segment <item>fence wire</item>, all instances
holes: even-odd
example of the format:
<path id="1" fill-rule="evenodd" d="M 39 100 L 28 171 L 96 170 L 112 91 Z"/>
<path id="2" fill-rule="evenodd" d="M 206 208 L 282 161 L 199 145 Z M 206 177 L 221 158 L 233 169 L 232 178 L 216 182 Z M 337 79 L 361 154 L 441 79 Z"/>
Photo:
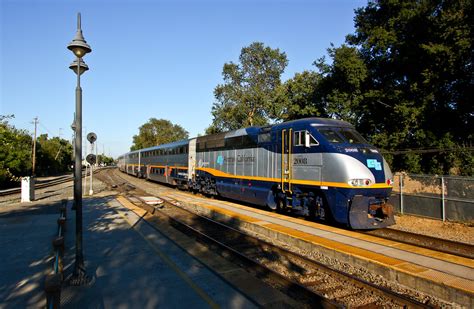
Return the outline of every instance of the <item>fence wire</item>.
<path id="1" fill-rule="evenodd" d="M 435 175 L 419 175 L 398 173 L 394 175 L 394 184 L 391 202 L 395 207 L 396 211 L 402 214 L 412 214 L 436 219 L 456 221 L 474 222 L 474 178 L 470 177 L 437 176 Z"/>

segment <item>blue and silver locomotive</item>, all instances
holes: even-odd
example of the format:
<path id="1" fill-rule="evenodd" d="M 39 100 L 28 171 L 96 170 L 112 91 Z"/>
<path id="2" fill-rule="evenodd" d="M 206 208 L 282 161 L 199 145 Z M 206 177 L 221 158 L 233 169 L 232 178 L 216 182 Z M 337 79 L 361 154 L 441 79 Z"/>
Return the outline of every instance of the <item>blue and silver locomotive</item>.
<path id="1" fill-rule="evenodd" d="M 266 206 L 279 212 L 291 211 L 301 215 L 344 224 L 354 229 L 369 229 L 385 227 L 394 224 L 393 208 L 387 201 L 392 189 L 392 174 L 388 165 L 376 148 L 372 146 L 347 122 L 332 119 L 314 118 L 308 118 L 262 127 L 251 127 L 228 132 L 199 137 L 131 152 L 119 157 L 119 168 L 124 172 L 149 179 L 174 185 L 208 195 L 215 195 L 259 205 Z"/>

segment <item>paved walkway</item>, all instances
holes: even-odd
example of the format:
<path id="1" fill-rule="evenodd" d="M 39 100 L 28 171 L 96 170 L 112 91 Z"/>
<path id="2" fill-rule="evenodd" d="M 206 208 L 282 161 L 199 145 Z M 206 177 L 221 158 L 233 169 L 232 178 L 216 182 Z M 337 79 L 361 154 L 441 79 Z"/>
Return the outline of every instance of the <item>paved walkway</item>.
<path id="1" fill-rule="evenodd" d="M 101 199 L 84 200 L 84 251 L 87 273 L 94 278 L 90 287 L 80 287 L 66 286 L 62 291 L 62 307 L 89 308 L 193 308 L 223 307 L 228 308 L 251 308 L 255 305 L 214 273 L 153 228 L 133 212 L 124 207 L 115 198 L 99 198 Z M 69 229 L 66 235 L 70 265 L 69 271 L 73 269 L 74 238 L 73 229 Z"/>
<path id="2" fill-rule="evenodd" d="M 93 278 L 89 286 L 75 287 L 64 283 L 61 296 L 61 307 L 68 308 L 229 308 L 255 308 L 254 303 L 216 274 L 187 253 L 166 237 L 158 232 L 136 214 L 123 206 L 112 196 L 83 200 L 84 237 L 83 242 L 87 274 Z M 0 210 L 0 308 L 45 307 L 46 303 L 43 287 L 45 275 L 51 271 L 53 263 L 52 239 L 56 236 L 60 202 L 54 204 L 48 203 L 20 204 Z M 66 242 L 65 273 L 66 278 L 72 272 L 74 264 L 75 244 L 75 212 L 70 209 L 71 203 L 69 203 L 65 238 Z"/>
<path id="3" fill-rule="evenodd" d="M 0 308 L 7 308 L 44 307 L 46 302 L 43 290 L 44 277 L 52 268 L 53 263 L 52 254 L 52 240 L 57 232 L 57 220 L 59 216 L 60 202 L 53 204 L 38 203 L 32 204 L 18 204 L 6 207 L 0 207 Z"/>

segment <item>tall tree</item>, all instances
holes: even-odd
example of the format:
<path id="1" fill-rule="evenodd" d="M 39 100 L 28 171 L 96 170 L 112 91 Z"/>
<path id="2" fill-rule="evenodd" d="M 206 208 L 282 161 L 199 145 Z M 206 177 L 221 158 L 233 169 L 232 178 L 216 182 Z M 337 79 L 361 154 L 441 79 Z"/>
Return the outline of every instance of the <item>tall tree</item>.
<path id="1" fill-rule="evenodd" d="M 319 88 L 321 85 L 321 75 L 313 71 L 304 71 L 301 73 L 296 73 L 294 77 L 288 80 L 277 88 L 277 93 L 274 102 L 274 109 L 273 114 L 277 116 L 277 118 L 284 121 L 298 119 L 304 117 L 311 117 L 316 116 L 323 117 L 327 117 L 326 107 L 324 103 L 320 98 Z"/>
<path id="2" fill-rule="evenodd" d="M 70 170 L 73 163 L 72 156 L 73 148 L 69 141 L 57 137 L 49 138 L 47 134 L 41 134 L 37 139 L 37 174 L 43 176 L 54 175 L 65 172 Z"/>
<path id="3" fill-rule="evenodd" d="M 13 115 L 4 116 L 0 114 L 0 188 L 14 186 L 18 186 L 21 177 L 31 175 L 32 163 L 32 138 L 28 132 L 24 130 L 20 130 L 9 124 L 8 120 L 14 117 Z M 37 139 L 36 176 L 47 176 L 69 171 L 72 164 L 72 146 L 69 141 L 55 137 L 49 140 L 47 134 L 42 134 Z"/>
<path id="4" fill-rule="evenodd" d="M 425 148 L 454 148 L 464 144 L 472 145 L 474 135 L 472 130 L 474 113 L 473 103 L 474 95 L 474 54 L 472 45 L 473 29 L 473 2 L 468 0 L 451 1 L 445 0 L 404 1 L 399 0 L 369 1 L 367 6 L 356 10 L 354 34 L 347 36 L 347 45 L 332 50 L 333 64 L 326 66 L 327 73 L 323 83 L 325 89 L 323 99 L 327 101 L 328 112 L 352 122 L 378 146 L 386 150 Z M 427 172 L 448 173 L 460 160 L 451 158 L 448 163 L 443 157 L 452 158 L 444 154 L 425 156 L 413 153 L 396 156 L 394 166 L 414 172 Z M 353 59 L 347 63 L 336 61 L 339 59 Z M 337 66 L 352 69 L 338 71 Z M 472 165 L 465 173 L 472 173 Z"/>
<path id="5" fill-rule="evenodd" d="M 179 125 L 171 123 L 169 120 L 162 119 L 150 118 L 148 122 L 140 126 L 138 135 L 133 135 L 133 145 L 131 146 L 131 150 L 135 150 L 172 142 L 187 138 L 188 138 L 189 134 L 184 128 Z"/>
<path id="6" fill-rule="evenodd" d="M 347 121 L 357 125 L 364 115 L 365 106 L 363 105 L 364 99 L 363 90 L 363 86 L 367 78 L 367 69 L 357 49 L 343 45 L 337 48 L 333 47 L 328 49 L 328 53 L 332 60 L 332 65 L 326 64 L 324 58 L 317 60 L 314 64 L 318 69 L 323 78 L 319 84 L 319 94 L 323 97 L 320 99 L 323 103 L 329 116 Z"/>
<path id="7" fill-rule="evenodd" d="M 286 54 L 278 49 L 274 49 L 265 46 L 260 42 L 254 42 L 250 46 L 242 48 L 238 64 L 231 62 L 224 65 L 222 74 L 223 74 L 224 83 L 217 86 L 214 91 L 214 95 L 216 100 L 212 108 L 213 121 L 207 132 L 216 132 L 241 128 L 246 126 L 261 125 L 267 124 L 269 120 L 274 117 L 272 104 L 276 94 L 276 89 L 281 83 L 280 77 L 288 63 Z"/>
<path id="8" fill-rule="evenodd" d="M 13 115 L 0 115 L 0 188 L 4 188 L 16 185 L 18 185 L 19 177 L 22 176 L 28 176 L 31 172 L 31 167 L 32 139 L 26 130 L 19 130 L 8 123 L 8 120 L 14 117 Z"/>

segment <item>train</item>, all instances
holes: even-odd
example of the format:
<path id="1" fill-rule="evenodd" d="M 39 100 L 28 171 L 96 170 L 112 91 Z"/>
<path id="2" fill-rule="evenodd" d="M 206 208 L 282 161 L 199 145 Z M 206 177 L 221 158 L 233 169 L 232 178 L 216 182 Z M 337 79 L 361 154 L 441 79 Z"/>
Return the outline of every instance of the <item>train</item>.
<path id="1" fill-rule="evenodd" d="M 125 173 L 149 180 L 167 184 L 209 196 L 216 196 L 266 207 L 281 213 L 287 212 L 360 230 L 382 228 L 395 224 L 393 207 L 388 201 L 393 185 L 393 176 L 389 166 L 379 151 L 362 137 L 350 123 L 341 120 L 312 117 L 259 127 L 254 126 L 227 132 L 197 137 L 129 152 L 119 157 L 117 163 L 119 170 Z"/>

